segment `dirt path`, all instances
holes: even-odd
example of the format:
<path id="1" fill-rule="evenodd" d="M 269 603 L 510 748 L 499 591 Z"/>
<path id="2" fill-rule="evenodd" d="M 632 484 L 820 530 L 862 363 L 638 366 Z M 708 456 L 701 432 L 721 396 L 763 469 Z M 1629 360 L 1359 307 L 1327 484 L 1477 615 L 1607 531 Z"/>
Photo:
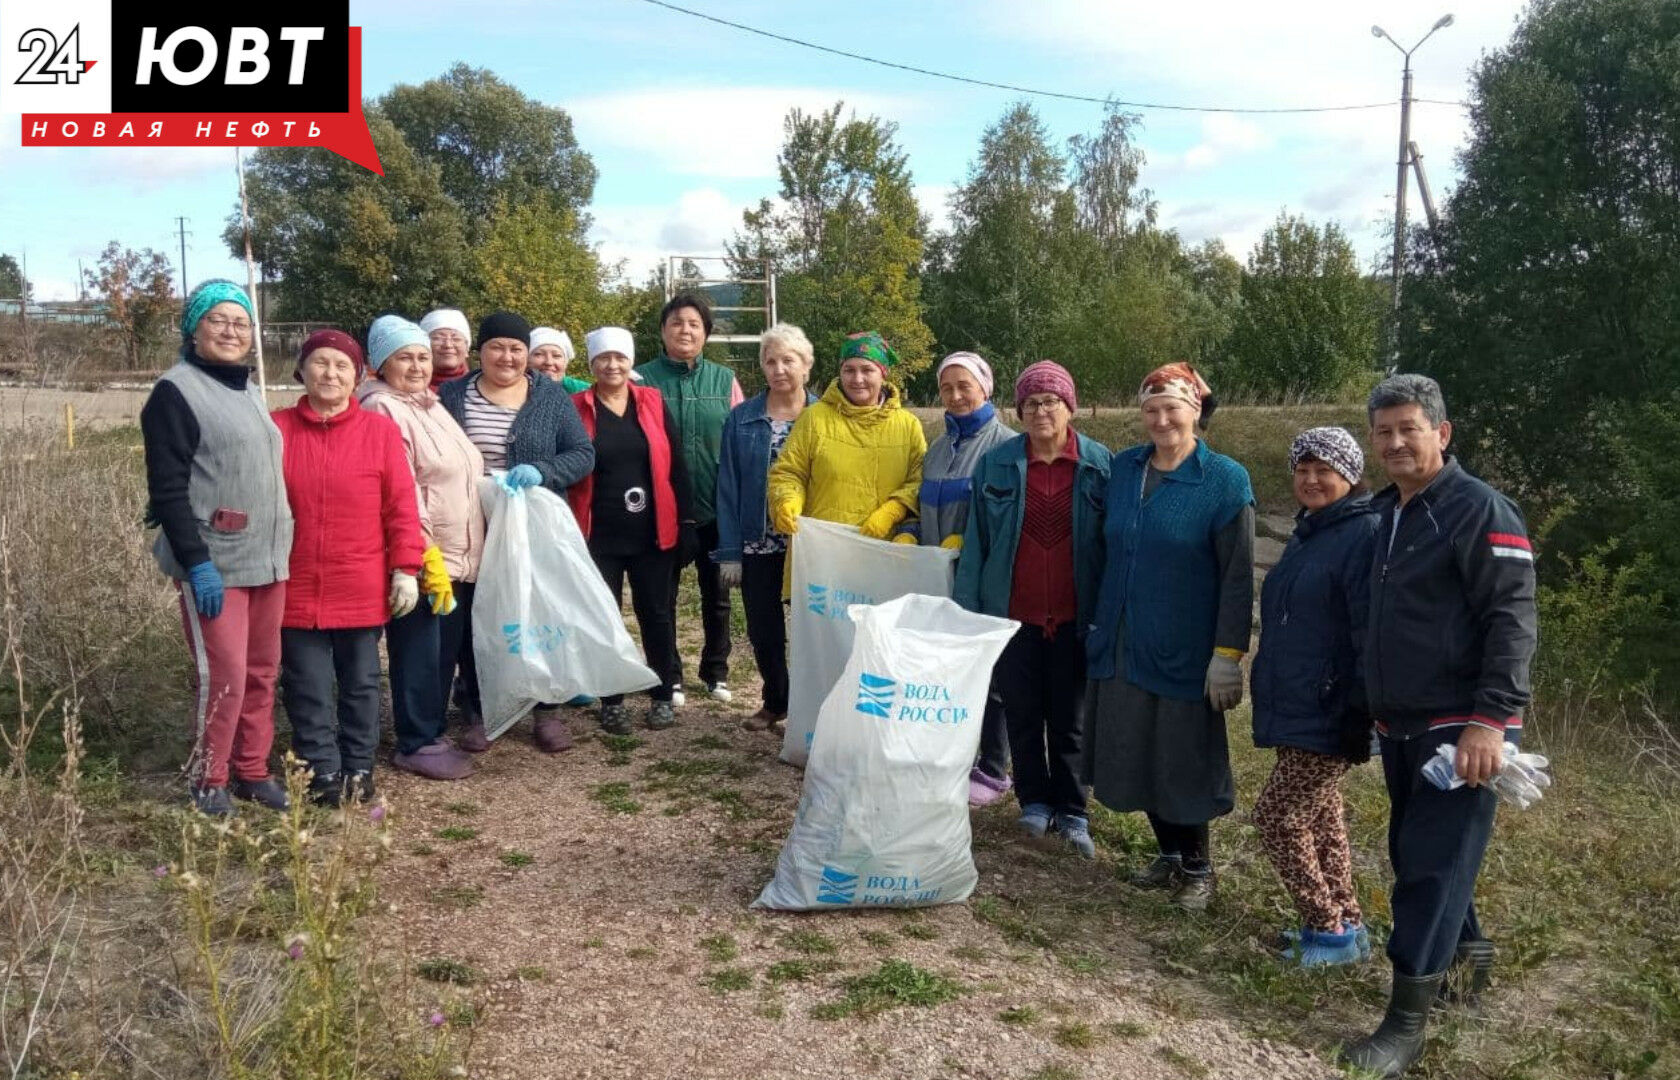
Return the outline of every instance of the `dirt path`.
<path id="1" fill-rule="evenodd" d="M 1012 839 L 1013 803 L 976 814 L 975 852 L 982 883 L 970 903 L 933 909 L 804 915 L 751 912 L 747 906 L 768 879 L 797 801 L 800 774 L 776 761 L 777 741 L 737 726 L 758 701 L 750 690 L 727 708 L 710 701 L 679 710 L 679 726 L 664 732 L 638 731 L 634 747 L 588 735 L 574 751 L 552 758 L 534 751 L 524 724 L 501 739 L 468 782 L 439 785 L 393 774 L 385 788 L 398 816 L 396 846 L 381 887 L 394 909 L 377 931 L 418 965 L 448 961 L 471 968 L 471 987 L 438 986 L 438 1003 L 470 1001 L 476 1010 L 468 1074 L 488 1078 L 836 1077 L 951 1078 L 1306 1078 L 1335 1074 L 1307 1051 L 1250 1037 L 1197 993 L 1193 982 L 1159 969 L 1104 899 L 1121 888 L 1106 857 L 1093 865 Z M 847 980 L 875 973 L 890 959 L 953 979 L 961 993 L 941 1004 L 862 1015 L 848 1008 Z M 1064 937 L 1012 921 L 1008 912 L 1021 900 L 1058 903 L 1081 916 Z M 596 730 L 588 713 L 572 712 L 574 734 Z"/>

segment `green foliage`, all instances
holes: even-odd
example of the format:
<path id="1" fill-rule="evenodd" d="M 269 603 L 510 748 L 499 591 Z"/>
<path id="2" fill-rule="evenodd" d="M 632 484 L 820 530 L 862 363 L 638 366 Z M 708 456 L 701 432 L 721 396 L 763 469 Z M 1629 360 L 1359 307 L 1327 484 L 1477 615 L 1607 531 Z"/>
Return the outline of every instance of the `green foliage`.
<path id="1" fill-rule="evenodd" d="M 884 960 L 875 972 L 847 979 L 843 984 L 845 993 L 842 999 L 819 1006 L 811 1012 L 816 1019 L 833 1020 L 851 1016 L 872 1016 L 893 1008 L 904 1006 L 931 1007 L 954 999 L 963 993 L 962 986 L 953 980 L 898 959 Z"/>
<path id="2" fill-rule="evenodd" d="M 18 260 L 9 254 L 0 254 L 0 298 L 13 299 L 25 299 L 28 287 Z"/>
<path id="3" fill-rule="evenodd" d="M 1373 365 L 1379 307 L 1377 296 L 1359 269 L 1356 254 L 1342 230 L 1332 222 L 1321 227 L 1284 211 L 1256 245 L 1241 283 L 1241 302 L 1228 346 L 1228 355 L 1217 368 L 1228 393 L 1266 400 L 1311 400 L 1334 396 L 1342 385 Z"/>
<path id="4" fill-rule="evenodd" d="M 903 362 L 899 376 L 907 378 L 931 362 L 932 335 L 922 320 L 920 269 L 925 227 L 915 198 L 906 153 L 896 144 L 897 125 L 874 117 L 840 119 L 845 103 L 815 115 L 794 108 L 784 120 L 784 143 L 778 158 L 780 208 L 767 199 L 743 214 L 743 229 L 729 246 L 736 260 L 770 258 L 776 268 L 779 311 L 783 320 L 801 325 L 813 343 L 818 366 L 813 383 L 832 374 L 843 337 L 861 330 L 876 330 L 894 347 Z"/>

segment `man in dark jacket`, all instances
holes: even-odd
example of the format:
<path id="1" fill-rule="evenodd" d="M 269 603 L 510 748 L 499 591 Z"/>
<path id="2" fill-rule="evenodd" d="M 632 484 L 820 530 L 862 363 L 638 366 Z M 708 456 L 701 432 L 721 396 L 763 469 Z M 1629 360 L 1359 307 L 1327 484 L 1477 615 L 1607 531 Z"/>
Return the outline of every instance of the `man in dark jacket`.
<path id="1" fill-rule="evenodd" d="M 1344 1050 L 1344 1060 L 1386 1077 L 1399 1077 L 1421 1054 L 1425 1019 L 1454 961 L 1470 966 L 1467 997 L 1479 993 L 1492 961 L 1493 947 L 1481 934 L 1472 903 L 1474 883 L 1490 835 L 1497 799 L 1487 782 L 1500 771 L 1505 741 L 1518 739 L 1530 695 L 1529 668 L 1537 639 L 1533 554 L 1520 511 L 1513 502 L 1464 470 L 1446 451 L 1452 435 L 1439 385 L 1425 375 L 1393 375 L 1375 388 L 1368 403 L 1372 445 L 1393 483 L 1373 500 L 1379 517 L 1364 665 L 1368 703 L 1377 724 L 1391 809 L 1389 846 L 1395 881 L 1392 897 L 1393 929 L 1386 949 L 1393 966 L 1393 988 L 1387 1014 L 1374 1034 Z M 1443 744 L 1456 744 L 1455 766 L 1466 785 L 1444 792 L 1422 777 L 1421 768 Z"/>

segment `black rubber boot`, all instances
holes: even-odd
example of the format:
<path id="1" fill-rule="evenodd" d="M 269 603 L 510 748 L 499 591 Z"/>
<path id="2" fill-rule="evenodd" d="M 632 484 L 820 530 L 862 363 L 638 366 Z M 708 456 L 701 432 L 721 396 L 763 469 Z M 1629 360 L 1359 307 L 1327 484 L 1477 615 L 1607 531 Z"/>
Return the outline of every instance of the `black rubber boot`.
<path id="1" fill-rule="evenodd" d="M 1488 939 L 1460 942 L 1437 999 L 1437 1006 L 1457 1005 L 1470 1012 L 1480 1011 L 1482 996 L 1489 983 L 1495 956 L 1495 945 Z"/>
<path id="2" fill-rule="evenodd" d="M 1415 1063 L 1424 1048 L 1426 1023 L 1429 1009 L 1445 980 L 1445 972 L 1423 977 L 1407 976 L 1395 971 L 1390 1002 L 1382 1022 L 1370 1036 L 1343 1049 L 1340 1060 L 1388 1080 L 1400 1077 Z"/>

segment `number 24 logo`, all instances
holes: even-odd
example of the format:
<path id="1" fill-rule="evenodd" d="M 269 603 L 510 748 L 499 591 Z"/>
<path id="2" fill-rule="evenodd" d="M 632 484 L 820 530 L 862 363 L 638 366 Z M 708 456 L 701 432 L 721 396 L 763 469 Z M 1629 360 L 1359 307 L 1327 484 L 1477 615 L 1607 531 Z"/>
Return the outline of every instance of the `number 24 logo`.
<path id="1" fill-rule="evenodd" d="M 18 52 L 33 54 L 22 74 L 15 80 L 15 84 L 78 84 L 82 74 L 93 67 L 94 61 L 82 61 L 79 56 L 79 23 L 60 44 L 52 33 L 44 29 L 37 28 L 26 31 L 18 41 Z"/>

